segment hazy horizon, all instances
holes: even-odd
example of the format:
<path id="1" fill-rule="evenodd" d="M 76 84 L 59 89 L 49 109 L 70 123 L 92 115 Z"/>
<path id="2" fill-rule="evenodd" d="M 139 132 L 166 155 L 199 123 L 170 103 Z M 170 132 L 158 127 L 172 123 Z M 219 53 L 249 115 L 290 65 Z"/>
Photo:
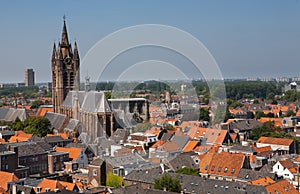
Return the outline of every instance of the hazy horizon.
<path id="1" fill-rule="evenodd" d="M 1 32 L 0 39 L 1 43 L 0 50 L 1 64 L 0 83 L 9 83 L 24 82 L 25 68 L 34 68 L 37 83 L 51 82 L 51 58 L 53 43 L 60 40 L 64 14 L 66 17 L 67 27 L 70 41 L 73 47 L 75 39 L 78 44 L 81 60 L 85 56 L 89 49 L 97 42 L 106 36 L 120 29 L 139 24 L 162 24 L 176 27 L 189 33 L 202 42 L 215 59 L 225 79 L 231 79 L 277 77 L 300 77 L 300 22 L 300 4 L 298 0 L 282 1 L 278 0 L 254 1 L 170 1 L 153 1 L 149 2 L 131 1 L 112 2 L 108 1 L 73 1 L 69 0 L 63 1 L 41 1 L 31 0 L 14 2 L 8 1 L 2 1 L 0 16 Z M 105 79 L 113 79 L 119 75 L 113 75 L 116 69 L 112 69 L 106 75 Z M 153 50 L 152 55 L 146 53 L 148 58 L 159 56 Z M 189 74 L 190 78 L 198 78 L 198 74 Z M 130 53 L 125 61 L 130 64 Z M 81 72 L 83 78 L 89 72 Z M 144 78 L 147 72 L 138 76 Z M 185 66 L 184 60 L 180 65 Z M 172 54 L 166 56 L 172 58 Z M 93 68 L 87 71 L 92 72 Z"/>

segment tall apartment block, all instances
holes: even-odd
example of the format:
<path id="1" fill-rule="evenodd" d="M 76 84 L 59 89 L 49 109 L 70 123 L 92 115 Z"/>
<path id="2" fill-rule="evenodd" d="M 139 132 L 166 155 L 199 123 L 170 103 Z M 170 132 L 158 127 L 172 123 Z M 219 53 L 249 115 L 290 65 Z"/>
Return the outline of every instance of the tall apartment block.
<path id="1" fill-rule="evenodd" d="M 26 69 L 25 72 L 25 86 L 34 86 L 35 84 L 35 74 L 33 70 L 34 69 Z"/>

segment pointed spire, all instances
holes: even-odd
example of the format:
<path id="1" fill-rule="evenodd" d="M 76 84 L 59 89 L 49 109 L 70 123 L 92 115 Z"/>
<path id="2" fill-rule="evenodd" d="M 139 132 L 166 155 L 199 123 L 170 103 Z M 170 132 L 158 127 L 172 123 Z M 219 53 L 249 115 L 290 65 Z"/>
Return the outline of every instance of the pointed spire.
<path id="1" fill-rule="evenodd" d="M 52 60 L 55 60 L 56 58 L 56 45 L 54 41 L 53 51 L 52 56 Z"/>
<path id="2" fill-rule="evenodd" d="M 74 47 L 74 58 L 75 60 L 79 59 L 78 49 L 76 41 L 75 40 Z"/>
<path id="3" fill-rule="evenodd" d="M 59 41 L 58 48 L 58 57 L 56 58 L 61 59 L 62 59 L 62 56 L 61 45 Z"/>
<path id="4" fill-rule="evenodd" d="M 69 45 L 68 35 L 66 26 L 65 15 L 64 17 L 64 23 L 62 33 L 62 38 L 61 42 L 62 40 L 62 45 L 67 46 Z"/>

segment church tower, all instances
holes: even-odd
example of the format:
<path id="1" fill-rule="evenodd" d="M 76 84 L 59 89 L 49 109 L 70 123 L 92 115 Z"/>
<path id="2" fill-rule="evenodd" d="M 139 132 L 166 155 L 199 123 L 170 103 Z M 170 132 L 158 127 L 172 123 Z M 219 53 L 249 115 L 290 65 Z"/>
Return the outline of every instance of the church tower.
<path id="1" fill-rule="evenodd" d="M 65 18 L 64 18 L 61 41 L 60 40 L 58 44 L 56 49 L 56 44 L 54 43 L 51 62 L 52 64 L 52 97 L 54 109 L 55 113 L 61 113 L 61 106 L 65 99 L 69 91 L 74 90 L 79 90 L 80 82 L 80 77 L 79 73 L 80 61 L 77 44 L 75 40 L 74 46 L 74 50 L 69 42 L 68 37 Z"/>

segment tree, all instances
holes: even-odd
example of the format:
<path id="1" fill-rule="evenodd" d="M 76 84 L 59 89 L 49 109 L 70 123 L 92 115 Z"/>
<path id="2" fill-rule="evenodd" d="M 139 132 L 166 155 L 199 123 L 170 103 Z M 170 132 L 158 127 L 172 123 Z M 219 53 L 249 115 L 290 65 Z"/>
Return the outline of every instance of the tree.
<path id="1" fill-rule="evenodd" d="M 283 132 L 281 128 L 280 130 L 280 127 L 276 127 L 274 124 L 274 121 L 267 121 L 261 126 L 254 127 L 250 133 L 250 139 L 255 140 L 259 139 L 261 136 L 265 136 L 272 137 L 277 136 L 274 134 L 278 133 L 279 134 Z"/>
<path id="2" fill-rule="evenodd" d="M 186 168 L 182 168 L 176 171 L 176 173 L 181 174 L 183 174 L 195 176 L 199 176 L 199 170 L 191 168 L 184 167 Z"/>
<path id="3" fill-rule="evenodd" d="M 33 102 L 30 108 L 33 109 L 39 108 L 40 106 L 44 104 L 41 100 L 37 100 Z"/>
<path id="4" fill-rule="evenodd" d="M 121 188 L 123 183 L 123 178 L 120 176 L 115 175 L 111 172 L 109 172 L 107 176 L 106 185 L 107 186 L 115 188 Z"/>
<path id="5" fill-rule="evenodd" d="M 200 108 L 199 120 L 206 121 L 210 121 L 209 110 L 205 108 Z"/>
<path id="6" fill-rule="evenodd" d="M 166 189 L 166 191 L 173 192 L 180 192 L 181 190 L 181 183 L 179 179 L 178 178 L 174 178 L 170 175 L 166 173 L 164 173 L 162 177 L 154 180 L 154 189 L 157 189 L 162 190 Z"/>
<path id="7" fill-rule="evenodd" d="M 33 134 L 39 136 L 39 137 L 43 137 L 47 135 L 47 134 L 52 132 L 51 125 L 50 121 L 47 118 L 43 117 L 37 117 L 33 118 L 28 118 L 24 121 L 23 126 L 25 127 L 23 131 L 27 133 Z"/>
<path id="8" fill-rule="evenodd" d="M 24 128 L 24 126 L 23 122 L 18 118 L 20 117 L 17 117 L 14 122 L 10 125 L 11 128 L 16 131 L 21 130 L 25 129 Z"/>

